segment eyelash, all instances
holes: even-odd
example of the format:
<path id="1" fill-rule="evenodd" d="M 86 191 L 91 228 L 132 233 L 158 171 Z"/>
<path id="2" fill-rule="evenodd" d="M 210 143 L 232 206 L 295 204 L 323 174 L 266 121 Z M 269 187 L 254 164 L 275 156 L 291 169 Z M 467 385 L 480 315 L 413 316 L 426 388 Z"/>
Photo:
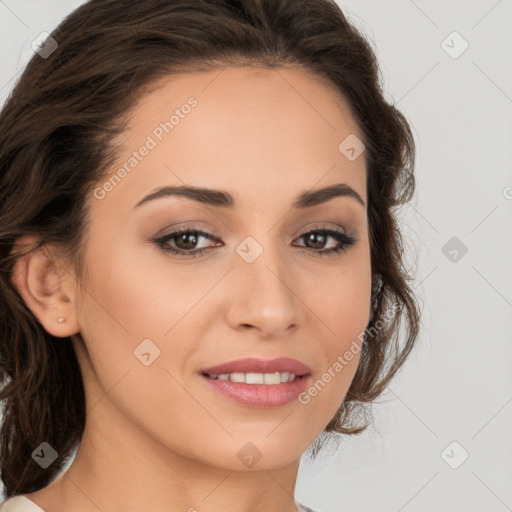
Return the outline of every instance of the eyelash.
<path id="1" fill-rule="evenodd" d="M 186 257 L 197 257 L 213 247 L 209 247 L 188 251 L 179 250 L 169 246 L 168 241 L 174 239 L 183 234 L 190 234 L 202 236 L 211 240 L 218 242 L 219 240 L 208 233 L 200 230 L 187 228 L 181 228 L 167 235 L 153 240 L 163 253 Z M 326 250 L 318 250 L 307 248 L 305 252 L 311 252 L 316 256 L 323 257 L 324 255 L 333 256 L 337 253 L 346 252 L 350 247 L 356 243 L 357 238 L 349 235 L 340 230 L 334 229 L 314 229 L 302 234 L 299 239 L 314 233 L 322 235 L 327 235 L 337 240 L 340 243 L 337 247 Z"/>

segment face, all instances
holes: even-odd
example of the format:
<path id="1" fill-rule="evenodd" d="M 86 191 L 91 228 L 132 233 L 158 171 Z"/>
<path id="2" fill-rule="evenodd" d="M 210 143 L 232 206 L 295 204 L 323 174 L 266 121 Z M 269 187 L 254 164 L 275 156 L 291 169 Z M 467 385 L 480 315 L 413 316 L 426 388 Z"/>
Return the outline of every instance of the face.
<path id="1" fill-rule="evenodd" d="M 86 349 L 80 351 L 78 336 L 74 339 L 84 373 L 90 413 L 99 416 L 88 428 L 108 425 L 108 431 L 127 437 L 137 432 L 138 442 L 157 443 L 182 456 L 229 470 L 245 470 L 240 454 L 261 456 L 257 469 L 268 469 L 295 463 L 335 415 L 351 383 L 358 364 L 361 335 L 370 320 L 371 276 L 364 153 L 357 159 L 348 159 L 337 146 L 349 135 L 363 138 L 345 102 L 321 80 L 303 70 L 228 68 L 223 71 L 184 74 L 170 77 L 138 102 L 122 139 L 118 160 L 88 200 L 91 215 L 86 255 L 86 293 L 76 300 L 76 318 Z M 203 370 L 248 357 L 266 361 L 289 357 L 305 366 L 307 374 L 292 382 L 277 384 L 243 384 L 204 376 Z M 172 194 L 143 199 L 162 188 L 183 186 L 219 191 L 194 197 Z M 294 205 L 302 195 L 335 185 L 354 192 L 333 194 Z M 246 373 L 272 373 L 289 368 L 282 364 L 279 370 L 272 366 Z M 91 395 L 109 392 L 95 408 Z"/>

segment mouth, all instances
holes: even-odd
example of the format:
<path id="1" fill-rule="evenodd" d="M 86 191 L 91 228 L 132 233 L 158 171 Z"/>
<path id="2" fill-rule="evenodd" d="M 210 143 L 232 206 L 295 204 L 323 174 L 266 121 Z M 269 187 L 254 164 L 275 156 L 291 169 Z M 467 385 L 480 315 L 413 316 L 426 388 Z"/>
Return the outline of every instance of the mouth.
<path id="1" fill-rule="evenodd" d="M 208 368 L 204 368 L 199 372 L 213 379 L 228 380 L 235 382 L 245 382 L 249 384 L 275 384 L 288 382 L 299 376 L 303 376 L 311 373 L 310 367 L 298 360 L 286 357 L 282 357 L 269 360 L 250 357 L 222 363 Z"/>
<path id="2" fill-rule="evenodd" d="M 221 364 L 200 371 L 199 375 L 208 386 L 208 390 L 213 390 L 223 398 L 241 405 L 258 408 L 273 408 L 282 406 L 294 401 L 307 388 L 311 375 L 311 371 L 305 364 L 291 358 L 282 358 L 271 360 L 264 360 L 252 358 L 248 358 Z"/>
<path id="3" fill-rule="evenodd" d="M 305 378 L 308 374 L 296 375 L 295 373 L 287 372 L 260 373 L 250 372 L 245 373 L 243 372 L 234 372 L 232 373 L 226 373 L 216 374 L 202 373 L 203 376 L 214 380 L 235 382 L 236 383 L 243 383 L 251 385 L 275 385 L 292 382 Z"/>

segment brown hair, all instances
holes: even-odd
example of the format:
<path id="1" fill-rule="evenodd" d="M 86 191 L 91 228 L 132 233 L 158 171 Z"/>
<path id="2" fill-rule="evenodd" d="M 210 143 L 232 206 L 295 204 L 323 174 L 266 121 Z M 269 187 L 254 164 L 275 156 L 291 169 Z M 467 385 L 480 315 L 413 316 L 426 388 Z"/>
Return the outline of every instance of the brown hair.
<path id="1" fill-rule="evenodd" d="M 380 395 L 410 353 L 418 334 L 420 314 L 402 259 L 402 240 L 393 208 L 410 200 L 414 191 L 414 139 L 405 117 L 383 98 L 377 60 L 369 43 L 346 18 L 334 0 L 90 0 L 72 12 L 51 35 L 59 45 L 47 59 L 35 54 L 14 87 L 0 115 L 0 373 L 3 420 L 0 436 L 1 470 L 5 497 L 36 491 L 48 485 L 63 468 L 80 442 L 85 424 L 85 393 L 79 365 L 71 341 L 50 335 L 26 305 L 10 279 L 14 264 L 23 253 L 13 253 L 15 239 L 26 234 L 37 235 L 40 247 L 49 243 L 72 261 L 78 277 L 82 276 L 88 221 L 84 200 L 105 176 L 116 155 L 113 138 L 122 131 L 127 114 L 144 91 L 161 78 L 175 72 L 208 71 L 230 66 L 302 67 L 326 80 L 346 99 L 362 132 L 367 169 L 368 215 L 373 279 L 372 318 L 365 333 L 359 366 L 340 410 L 327 426 L 324 432 L 357 434 L 369 425 L 355 423 L 364 407 Z M 45 440 L 59 453 L 56 461 L 45 470 L 30 455 Z M 402 348 L 398 341 L 398 330 L 403 321 L 407 330 Z M 381 319 L 392 308 L 394 312 L 385 322 Z"/>

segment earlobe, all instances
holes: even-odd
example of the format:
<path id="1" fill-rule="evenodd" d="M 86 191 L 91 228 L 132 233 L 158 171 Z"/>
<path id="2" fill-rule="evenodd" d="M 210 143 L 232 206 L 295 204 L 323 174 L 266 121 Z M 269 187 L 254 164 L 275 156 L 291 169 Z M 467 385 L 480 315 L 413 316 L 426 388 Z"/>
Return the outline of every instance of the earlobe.
<path id="1" fill-rule="evenodd" d="M 45 246 L 35 249 L 20 257 L 14 266 L 11 280 L 27 306 L 37 318 L 47 332 L 58 337 L 67 337 L 79 331 L 77 323 L 74 297 L 70 297 L 64 291 L 64 282 L 72 278 L 60 272 L 55 260 L 49 254 Z M 22 243 L 23 253 L 35 242 L 35 238 L 27 235 L 18 240 L 16 244 L 19 249 Z M 66 320 L 58 320 L 62 318 Z"/>

